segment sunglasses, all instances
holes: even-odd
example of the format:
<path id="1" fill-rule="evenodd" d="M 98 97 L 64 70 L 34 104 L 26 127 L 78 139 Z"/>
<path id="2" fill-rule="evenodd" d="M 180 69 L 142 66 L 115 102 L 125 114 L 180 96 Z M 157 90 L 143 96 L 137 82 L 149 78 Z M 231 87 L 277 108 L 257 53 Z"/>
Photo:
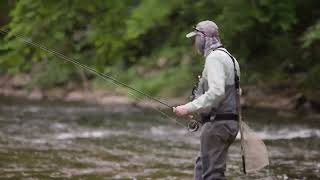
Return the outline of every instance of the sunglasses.
<path id="1" fill-rule="evenodd" d="M 202 31 L 198 29 L 194 26 L 192 28 L 196 31 L 201 33 L 205 35 L 206 35 L 205 32 Z"/>

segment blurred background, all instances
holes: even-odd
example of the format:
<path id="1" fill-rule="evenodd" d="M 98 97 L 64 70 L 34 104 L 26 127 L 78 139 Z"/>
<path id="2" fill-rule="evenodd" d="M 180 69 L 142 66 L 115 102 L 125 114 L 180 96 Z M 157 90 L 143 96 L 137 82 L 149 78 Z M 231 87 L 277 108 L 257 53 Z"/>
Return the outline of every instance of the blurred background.
<path id="1" fill-rule="evenodd" d="M 320 94 L 320 2 L 316 0 L 295 1 L 289 0 L 202 0 L 198 1 L 186 0 L 110 0 L 106 1 L 96 0 L 70 1 L 0 0 L 0 27 L 11 31 L 7 34 L 1 34 L 0 43 L 0 120 L 1 126 L 0 137 L 0 176 L 8 178 L 82 178 L 140 179 L 191 179 L 194 158 L 198 149 L 198 138 L 188 133 L 182 128 L 163 119 L 160 114 L 141 107 L 158 106 L 145 99 L 144 104 L 129 97 L 127 90 L 113 85 L 92 74 L 60 60 L 51 54 L 25 44 L 14 35 L 19 35 L 62 53 L 102 72 L 109 74 L 130 85 L 172 104 L 185 103 L 203 67 L 203 58 L 196 54 L 189 39 L 184 36 L 201 20 L 212 20 L 218 24 L 222 41 L 225 46 L 239 61 L 241 69 L 241 81 L 243 92 L 242 103 L 246 119 L 264 140 L 269 148 L 271 163 L 270 168 L 252 176 L 244 177 L 240 172 L 239 143 L 232 147 L 228 169 L 230 177 L 254 179 L 319 179 Z"/>

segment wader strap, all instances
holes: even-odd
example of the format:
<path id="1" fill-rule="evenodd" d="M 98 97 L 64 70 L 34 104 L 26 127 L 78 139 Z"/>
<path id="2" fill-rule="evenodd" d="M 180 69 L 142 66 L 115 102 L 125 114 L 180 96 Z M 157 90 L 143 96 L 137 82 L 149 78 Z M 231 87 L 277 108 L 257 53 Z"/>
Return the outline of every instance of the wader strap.
<path id="1" fill-rule="evenodd" d="M 236 89 L 239 90 L 240 88 L 240 79 L 238 75 L 235 62 L 235 58 L 228 52 L 222 49 L 218 49 L 220 48 L 216 49 L 217 50 L 223 51 L 224 52 L 229 55 L 229 56 L 232 60 L 234 67 L 234 71 L 235 77 L 234 75 L 235 85 Z"/>

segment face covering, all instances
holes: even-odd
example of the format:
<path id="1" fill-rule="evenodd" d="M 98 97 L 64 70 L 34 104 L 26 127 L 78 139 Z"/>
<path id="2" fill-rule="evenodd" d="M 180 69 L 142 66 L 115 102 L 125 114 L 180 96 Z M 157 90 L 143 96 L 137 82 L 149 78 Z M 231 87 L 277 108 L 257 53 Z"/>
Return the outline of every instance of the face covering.
<path id="1" fill-rule="evenodd" d="M 205 46 L 205 40 L 203 35 L 201 34 L 197 35 L 195 37 L 194 45 L 198 53 L 202 55 L 204 54 Z"/>
<path id="2" fill-rule="evenodd" d="M 216 49 L 222 46 L 222 44 L 220 41 L 219 36 L 218 34 L 214 34 L 216 35 L 210 37 L 205 35 L 205 34 L 201 32 L 197 32 L 197 34 L 195 37 L 195 47 L 198 53 L 206 57 L 206 56 L 210 54 L 211 51 Z"/>

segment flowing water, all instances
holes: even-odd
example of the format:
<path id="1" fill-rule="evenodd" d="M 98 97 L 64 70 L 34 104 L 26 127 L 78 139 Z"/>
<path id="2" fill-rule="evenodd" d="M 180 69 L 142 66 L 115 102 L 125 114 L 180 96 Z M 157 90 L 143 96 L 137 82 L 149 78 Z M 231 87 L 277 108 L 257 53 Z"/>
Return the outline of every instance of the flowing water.
<path id="1" fill-rule="evenodd" d="M 20 99 L 0 98 L 0 179 L 192 179 L 193 173 L 193 164 L 199 148 L 199 134 L 193 134 L 167 119 L 163 119 L 159 113 L 140 109 L 136 107 L 113 106 L 107 107 L 79 103 L 47 102 L 33 102 Z M 248 109 L 244 111 L 245 118 L 249 124 L 265 142 L 269 151 L 270 166 L 256 173 L 244 176 L 241 172 L 241 164 L 239 139 L 230 148 L 226 175 L 232 180 L 245 179 L 320 179 L 320 124 L 319 119 L 310 117 L 279 117 L 276 111 L 263 109 Z"/>

